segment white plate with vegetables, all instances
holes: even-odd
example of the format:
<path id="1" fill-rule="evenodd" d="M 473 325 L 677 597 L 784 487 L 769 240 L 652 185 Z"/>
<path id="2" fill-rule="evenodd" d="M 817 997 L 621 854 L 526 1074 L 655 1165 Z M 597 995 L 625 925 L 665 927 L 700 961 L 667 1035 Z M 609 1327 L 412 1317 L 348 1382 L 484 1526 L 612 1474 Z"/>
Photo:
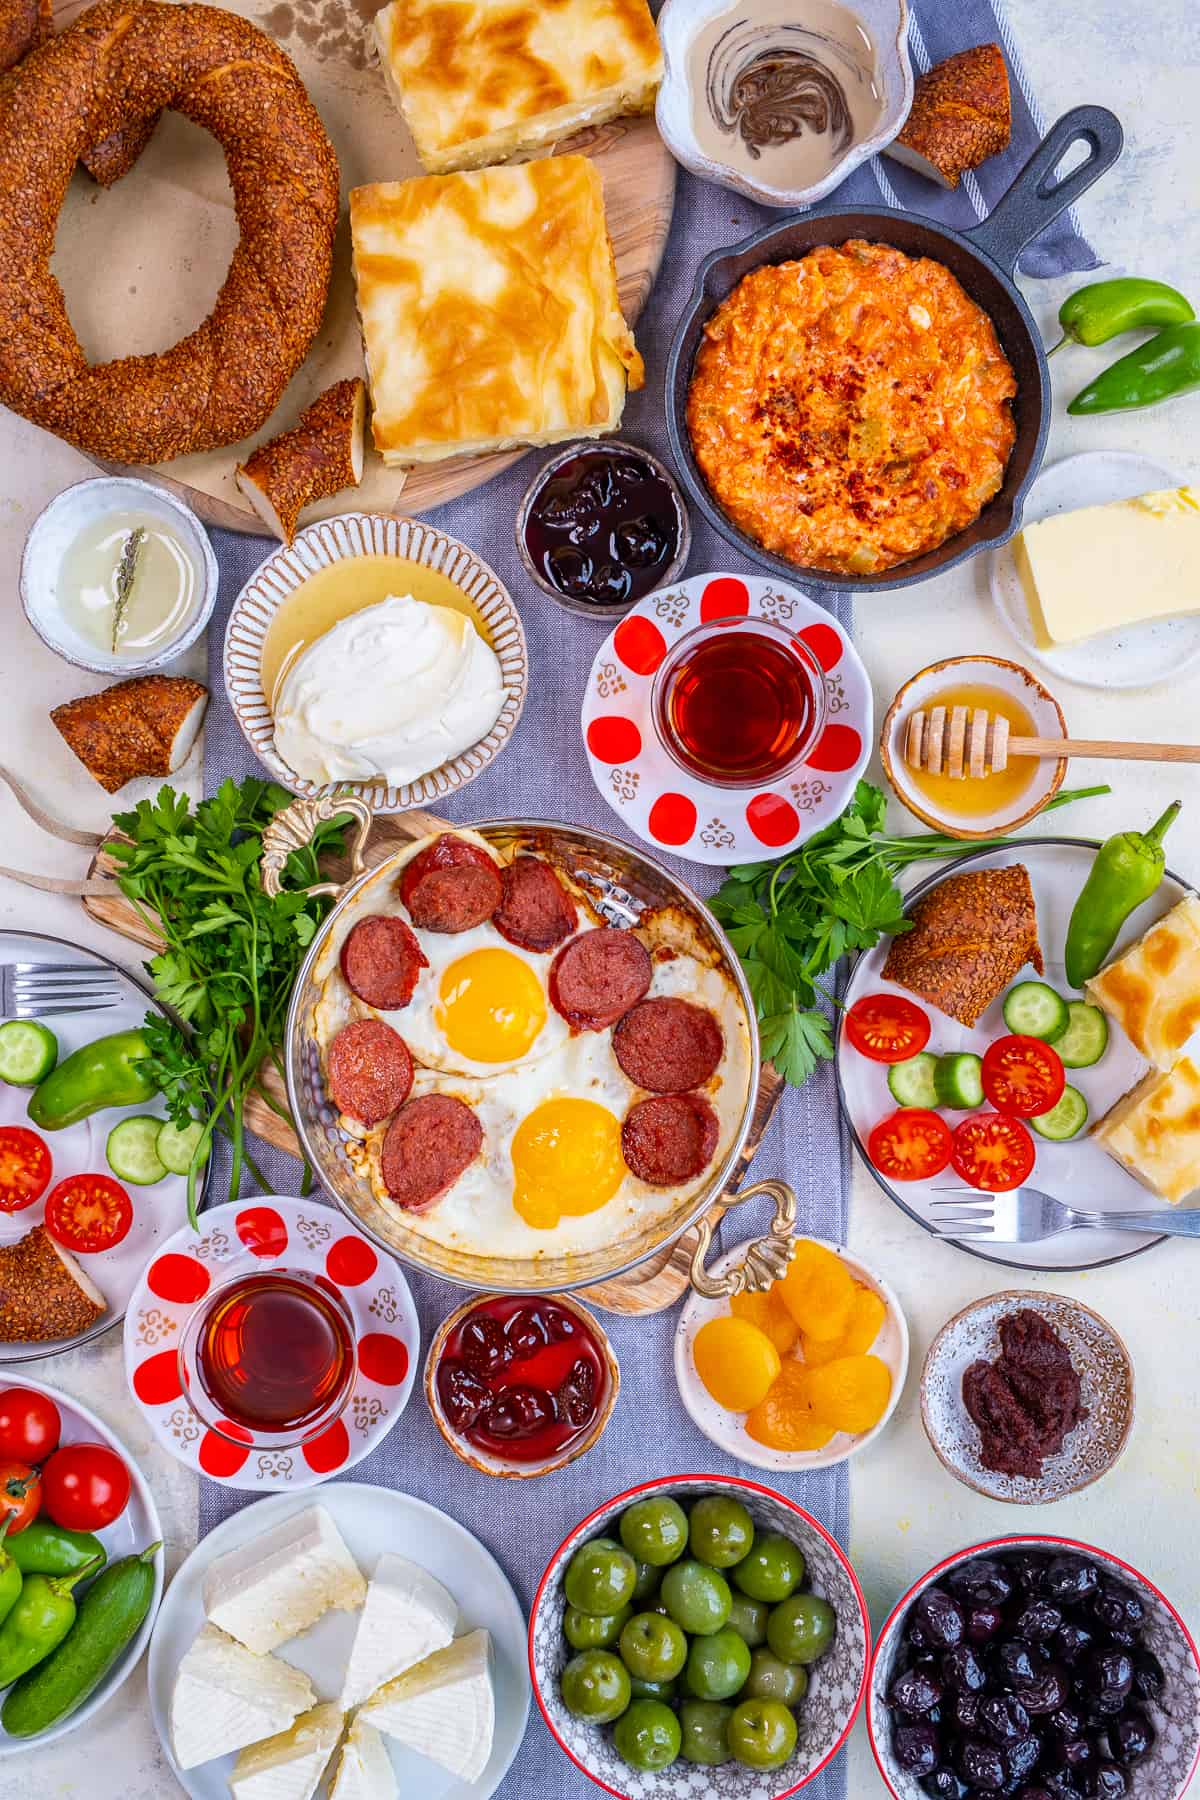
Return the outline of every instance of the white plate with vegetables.
<path id="1" fill-rule="evenodd" d="M 123 1444 L 94 1413 L 60 1390 L 24 1376 L 19 1384 L 0 1384 L 0 1481 L 25 1486 L 24 1500 L 0 1553 L 0 1758 L 44 1747 L 89 1720 L 135 1669 L 148 1643 L 164 1586 L 161 1524 L 149 1487 Z"/>
<path id="2" fill-rule="evenodd" d="M 155 1002 L 139 981 L 103 956 L 58 938 L 0 930 L 0 963 L 68 963 L 95 968 L 118 985 L 117 1005 L 57 1014 L 39 1021 L 5 1019 L 0 1024 L 0 1363 L 30 1360 L 88 1341 L 121 1321 L 138 1277 L 155 1250 L 186 1221 L 186 1171 L 193 1150 L 185 1135 L 168 1126 L 164 1103 L 136 1069 L 137 1033 Z"/>
<path id="3" fill-rule="evenodd" d="M 1063 961 L 1068 923 L 1099 846 L 1088 839 L 1044 838 L 1015 842 L 1009 850 L 969 852 L 906 895 L 906 910 L 961 872 L 1026 868 L 1030 880 L 1045 971 L 1019 967 L 970 1028 L 882 974 L 893 939 L 884 939 L 854 964 L 839 1017 L 836 1061 L 840 1098 L 855 1142 L 877 1182 L 896 1204 L 927 1231 L 936 1229 L 931 1204 L 943 1189 L 968 1185 L 964 1167 L 980 1175 L 980 1157 L 994 1158 L 994 1188 L 1028 1183 L 1061 1200 L 1098 1210 L 1155 1211 L 1164 1203 L 1116 1163 L 1088 1133 L 1143 1075 L 1148 1065 L 1118 1027 L 1067 985 Z M 1068 1233 L 1027 1245 L 999 1244 L 985 1252 L 968 1238 L 953 1240 L 960 1248 L 1005 1266 L 1051 1270 L 1093 1268 L 1131 1256 L 1162 1240 L 1155 1234 L 1096 1230 Z M 993 1115 L 990 1106 L 1009 1061 L 1008 1078 L 1049 1083 L 1050 1112 L 1013 1121 L 1016 1131 L 970 1123 Z M 1169 869 L 1157 891 L 1127 919 L 1112 953 L 1118 955 L 1189 892 Z M 903 1062 L 882 1061 L 855 1045 L 871 1035 L 871 1013 L 860 1004 L 880 996 L 878 1031 L 915 1033 Z M 991 929 L 985 925 L 975 952 L 995 947 Z M 1023 1057 L 1007 1048 L 1014 1039 L 1026 1049 Z M 1048 1042 L 1049 1057 L 1028 1046 Z"/>

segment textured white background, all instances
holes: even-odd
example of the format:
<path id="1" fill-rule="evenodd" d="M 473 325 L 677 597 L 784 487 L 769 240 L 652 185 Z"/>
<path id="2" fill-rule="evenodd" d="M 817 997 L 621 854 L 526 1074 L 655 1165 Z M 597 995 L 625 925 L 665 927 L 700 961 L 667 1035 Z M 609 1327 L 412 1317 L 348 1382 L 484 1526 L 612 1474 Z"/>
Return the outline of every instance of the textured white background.
<path id="1" fill-rule="evenodd" d="M 995 1534 L 1037 1527 L 1088 1538 L 1127 1557 L 1161 1586 L 1200 1633 L 1200 1586 L 1193 1535 L 1200 1490 L 1200 1319 L 1196 1247 L 1180 1242 L 1110 1271 L 1053 1278 L 1056 1290 L 1080 1294 L 1124 1335 L 1136 1364 L 1139 1414 L 1124 1463 L 1099 1485 L 1055 1508 L 1015 1510 L 978 1497 L 943 1474 L 920 1430 L 915 1378 L 929 1340 L 945 1318 L 974 1296 L 1008 1287 L 1005 1272 L 933 1242 L 885 1199 L 860 1167 L 855 1169 L 850 1244 L 897 1287 L 913 1331 L 913 1374 L 887 1434 L 852 1467 L 853 1557 L 878 1626 L 898 1594 L 944 1552 Z M 1084 101 L 1108 104 L 1124 122 L 1127 146 L 1119 164 L 1080 205 L 1082 223 L 1095 248 L 1115 269 L 1197 286 L 1196 206 L 1200 168 L 1195 99 L 1200 71 L 1200 18 L 1190 0 L 1150 0 L 1134 7 L 1108 0 L 1009 0 L 1010 19 L 1033 87 L 1048 118 Z M 85 782 L 45 717 L 50 706 L 83 690 L 88 680 L 52 656 L 25 627 L 16 598 L 16 575 L 23 538 L 37 511 L 62 487 L 92 472 L 79 454 L 0 410 L 0 563 L 8 598 L 0 623 L 0 754 L 61 817 L 102 830 L 110 811 L 103 793 Z M 2 1782 L 7 1800 L 159 1800 L 180 1792 L 161 1758 L 147 1709 L 144 1668 L 78 1737 L 7 1761 Z M 973 651 L 1020 655 L 992 614 L 982 559 L 937 580 L 860 608 L 855 630 L 882 709 L 906 676 L 936 656 Z M 124 1438 L 146 1474 L 162 1512 L 171 1569 L 195 1542 L 196 1480 L 151 1443 L 124 1389 L 118 1336 L 37 1370 L 93 1405 Z M 1142 451 L 1200 480 L 1200 395 L 1148 413 L 1073 422 L 1056 403 L 1048 461 L 1088 447 Z M 1074 734 L 1197 739 L 1200 673 L 1168 686 L 1111 696 L 1055 684 Z M 1142 766 L 1135 775 L 1114 770 L 1117 793 L 1070 827 L 1100 834 L 1146 822 L 1175 793 L 1187 803 L 1169 851 L 1176 868 L 1200 881 L 1200 770 L 1165 772 Z M 43 896 L 0 879 L 0 924 L 61 933 L 120 955 L 118 940 L 89 924 L 74 901 Z M 49 846 L 0 790 L 0 862 L 47 874 L 78 875 L 80 852 Z M 860 1723 L 850 1749 L 849 1800 L 884 1795 Z M 1098 353 L 1068 349 L 1053 363 L 1056 384 L 1067 398 L 1099 364 Z M 1057 305 L 1079 278 L 1023 285 L 1050 341 Z"/>

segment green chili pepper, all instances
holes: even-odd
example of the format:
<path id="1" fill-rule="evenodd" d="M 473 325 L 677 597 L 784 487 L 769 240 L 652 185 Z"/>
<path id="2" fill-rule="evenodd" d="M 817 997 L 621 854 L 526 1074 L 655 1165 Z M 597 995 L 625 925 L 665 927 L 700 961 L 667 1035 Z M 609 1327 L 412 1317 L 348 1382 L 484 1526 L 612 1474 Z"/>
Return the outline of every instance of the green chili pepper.
<path id="1" fill-rule="evenodd" d="M 1181 802 L 1175 800 L 1147 833 L 1123 832 L 1108 838 L 1098 851 L 1090 873 L 1076 901 L 1069 922 L 1065 953 L 1066 978 L 1071 987 L 1080 988 L 1100 970 L 1129 914 L 1156 892 L 1166 868 L 1162 839 L 1181 809 Z"/>
<path id="2" fill-rule="evenodd" d="M 0 1526 L 0 1625 L 8 1616 L 20 1595 L 23 1577 L 22 1572 L 4 1541 L 15 1515 L 9 1513 Z"/>
<path id="3" fill-rule="evenodd" d="M 41 1129 L 51 1131 L 67 1127 L 103 1108 L 139 1104 L 152 1098 L 157 1088 L 137 1067 L 151 1054 L 142 1030 L 128 1030 L 94 1040 L 68 1056 L 38 1085 L 28 1105 L 28 1117 Z"/>
<path id="4" fill-rule="evenodd" d="M 1046 354 L 1051 355 L 1069 341 L 1089 346 L 1099 345 L 1120 334 L 1135 329 L 1160 327 L 1194 320 L 1195 314 L 1192 305 L 1178 290 L 1158 281 L 1126 277 L 1095 282 L 1078 290 L 1063 302 L 1057 316 L 1065 334 Z"/>
<path id="5" fill-rule="evenodd" d="M 77 1582 L 95 1571 L 99 1563 L 92 1561 L 71 1575 L 59 1577 L 32 1575 L 25 1577 L 18 1597 L 0 1628 L 0 1687 L 7 1687 L 21 1675 L 42 1661 L 65 1638 L 75 1621 L 77 1609 L 71 1590 Z"/>
<path id="6" fill-rule="evenodd" d="M 1200 320 L 1169 326 L 1108 367 L 1074 397 L 1067 409 L 1071 415 L 1106 413 L 1150 406 L 1200 386 Z"/>
<path id="7" fill-rule="evenodd" d="M 102 1566 L 106 1558 L 104 1546 L 93 1533 L 71 1531 L 54 1525 L 44 1516 L 34 1520 L 12 1539 L 6 1547 L 21 1573 L 29 1574 L 71 1575 L 88 1565 Z"/>

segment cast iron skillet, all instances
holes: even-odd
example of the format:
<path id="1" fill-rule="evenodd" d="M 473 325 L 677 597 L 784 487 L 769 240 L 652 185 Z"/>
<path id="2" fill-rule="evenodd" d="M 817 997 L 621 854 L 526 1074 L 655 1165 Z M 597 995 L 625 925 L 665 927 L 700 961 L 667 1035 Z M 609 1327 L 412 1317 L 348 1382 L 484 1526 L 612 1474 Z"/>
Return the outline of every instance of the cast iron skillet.
<path id="1" fill-rule="evenodd" d="M 1018 253 L 1111 167 L 1121 152 L 1124 134 L 1116 116 L 1105 108 L 1090 106 L 1070 110 L 1057 121 L 987 219 L 965 234 L 901 210 L 867 205 L 848 212 L 821 205 L 707 257 L 700 266 L 695 291 L 677 327 L 667 367 L 667 421 L 674 459 L 694 502 L 710 523 L 745 555 L 788 580 L 807 580 L 821 587 L 860 594 L 910 586 L 1008 539 L 1019 528 L 1024 497 L 1040 466 L 1049 426 L 1050 382 L 1041 336 L 1013 279 Z M 766 264 L 799 258 L 814 248 L 854 238 L 893 244 L 908 254 L 933 258 L 947 266 L 992 320 L 1016 378 L 1018 391 L 1013 406 L 1017 434 L 1002 486 L 972 525 L 935 548 L 876 577 L 841 577 L 790 562 L 764 549 L 734 525 L 712 498 L 693 455 L 686 422 L 687 397 L 694 358 L 708 317 L 749 271 Z M 1055 167 L 1078 141 L 1087 145 L 1088 156 L 1060 180 L 1055 181 Z"/>

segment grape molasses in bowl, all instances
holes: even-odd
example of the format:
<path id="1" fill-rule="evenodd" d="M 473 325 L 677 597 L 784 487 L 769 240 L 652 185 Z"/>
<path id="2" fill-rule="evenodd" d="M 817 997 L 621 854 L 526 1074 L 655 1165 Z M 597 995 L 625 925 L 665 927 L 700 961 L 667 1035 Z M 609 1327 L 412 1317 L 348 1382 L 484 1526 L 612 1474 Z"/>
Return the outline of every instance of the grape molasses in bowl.
<path id="1" fill-rule="evenodd" d="M 425 1367 L 425 1397 L 440 1433 L 457 1455 L 483 1473 L 508 1478 L 525 1478 L 552 1472 L 579 1458 L 599 1440 L 611 1416 L 621 1383 L 617 1361 L 604 1331 L 590 1311 L 568 1295 L 481 1295 L 474 1296 L 446 1317 L 431 1343 Z"/>
<path id="2" fill-rule="evenodd" d="M 543 465 L 525 493 L 516 516 L 516 546 L 526 571 L 538 587 L 573 612 L 602 619 L 617 618 L 651 591 L 678 579 L 690 550 L 690 527 L 679 487 L 663 463 L 650 452 L 618 439 L 571 444 Z"/>

